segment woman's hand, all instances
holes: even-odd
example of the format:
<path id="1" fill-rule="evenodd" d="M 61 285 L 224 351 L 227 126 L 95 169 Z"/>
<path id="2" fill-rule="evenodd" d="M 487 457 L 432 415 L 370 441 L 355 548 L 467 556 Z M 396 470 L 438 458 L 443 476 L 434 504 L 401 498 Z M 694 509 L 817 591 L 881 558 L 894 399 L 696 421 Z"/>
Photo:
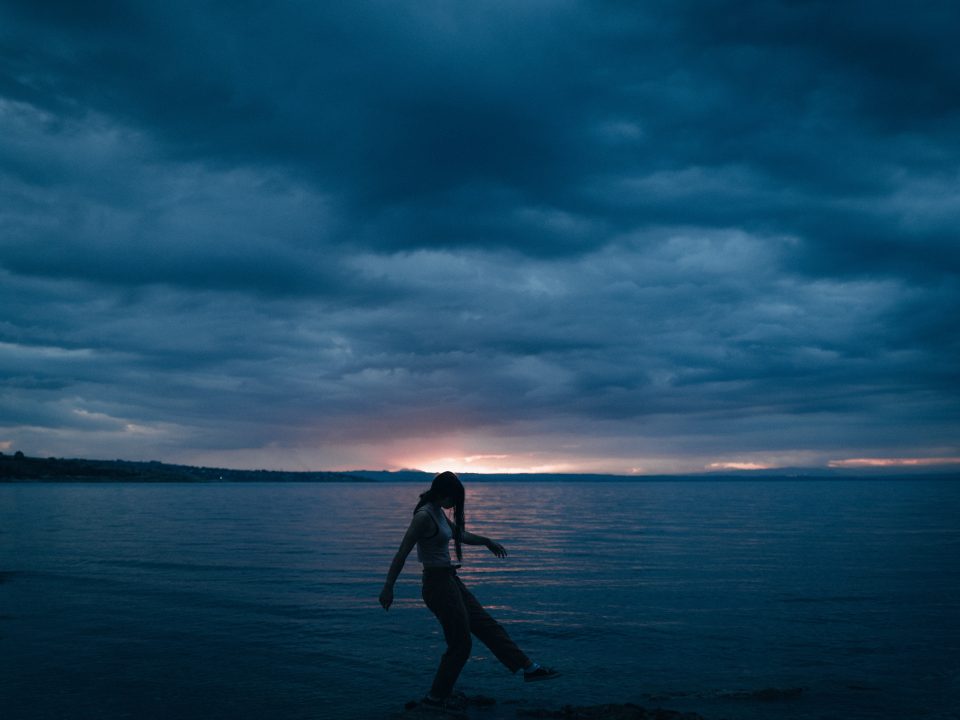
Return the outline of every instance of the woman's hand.
<path id="1" fill-rule="evenodd" d="M 502 558 L 507 556 L 507 552 L 503 546 L 499 543 L 493 540 L 488 540 L 487 545 L 488 549 L 497 557 Z"/>
<path id="2" fill-rule="evenodd" d="M 393 587 L 384 586 L 379 596 L 379 602 L 385 610 L 388 610 L 394 599 Z"/>

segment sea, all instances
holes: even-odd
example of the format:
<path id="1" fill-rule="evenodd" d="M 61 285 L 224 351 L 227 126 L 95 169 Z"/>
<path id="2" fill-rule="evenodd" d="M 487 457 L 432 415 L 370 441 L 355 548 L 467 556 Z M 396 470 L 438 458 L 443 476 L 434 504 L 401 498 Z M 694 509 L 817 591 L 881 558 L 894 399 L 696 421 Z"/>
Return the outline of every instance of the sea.
<path id="1" fill-rule="evenodd" d="M 468 695 L 492 698 L 496 705 L 472 710 L 471 718 L 514 718 L 517 710 L 558 709 L 567 704 L 625 703 L 699 713 L 709 720 L 909 718 L 960 719 L 960 478 L 681 480 L 618 482 L 478 482 L 467 484 L 466 529 L 501 541 L 509 555 L 498 559 L 483 547 L 465 546 L 460 577 L 530 657 L 564 673 L 550 682 L 525 683 L 510 673 L 477 641 L 457 687 Z M 363 483 L 9 483 L 0 485 L 0 716 L 3 720 L 76 719 L 325 720 L 402 717 L 404 704 L 425 694 L 445 645 L 439 625 L 420 599 L 420 569 L 414 552 L 408 559 L 387 612 L 377 598 L 422 486 L 407 482 Z"/>

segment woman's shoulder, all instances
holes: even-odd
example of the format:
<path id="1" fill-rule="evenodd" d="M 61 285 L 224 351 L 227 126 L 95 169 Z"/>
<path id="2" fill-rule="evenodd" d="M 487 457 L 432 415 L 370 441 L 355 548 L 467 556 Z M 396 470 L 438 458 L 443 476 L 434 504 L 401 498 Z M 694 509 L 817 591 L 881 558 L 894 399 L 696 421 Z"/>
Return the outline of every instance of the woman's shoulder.
<path id="1" fill-rule="evenodd" d="M 413 523 L 418 526 L 423 531 L 430 533 L 424 537 L 434 537 L 439 531 L 439 524 L 435 513 L 426 505 L 415 510 L 414 514 Z"/>
<path id="2" fill-rule="evenodd" d="M 428 503 L 415 511 L 415 517 L 420 516 L 425 516 L 434 522 L 434 524 L 439 524 L 441 520 L 447 520 L 446 515 L 439 507 Z"/>

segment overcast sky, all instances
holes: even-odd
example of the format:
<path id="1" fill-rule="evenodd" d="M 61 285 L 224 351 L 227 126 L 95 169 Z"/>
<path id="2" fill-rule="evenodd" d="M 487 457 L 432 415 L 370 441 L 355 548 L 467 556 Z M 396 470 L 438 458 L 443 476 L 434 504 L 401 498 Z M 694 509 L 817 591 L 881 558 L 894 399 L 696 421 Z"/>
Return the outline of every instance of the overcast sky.
<path id="1" fill-rule="evenodd" d="M 960 457 L 960 52 L 960 4 L 946 2 L 682 2 L 415 1 L 407 2 L 51 2 L 2 0 L 0 24 L 0 450 L 47 456 L 147 459 L 240 467 L 298 469 L 391 468 L 637 472 L 691 471 L 723 467 L 822 465 L 884 459 L 912 462 Z"/>

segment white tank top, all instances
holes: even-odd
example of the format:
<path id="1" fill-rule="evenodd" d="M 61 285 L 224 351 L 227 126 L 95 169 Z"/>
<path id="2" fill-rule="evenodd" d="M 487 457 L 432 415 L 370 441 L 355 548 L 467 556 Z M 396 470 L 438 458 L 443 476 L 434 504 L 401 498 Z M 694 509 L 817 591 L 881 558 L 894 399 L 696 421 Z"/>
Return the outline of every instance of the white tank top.
<path id="1" fill-rule="evenodd" d="M 440 508 L 432 503 L 428 502 L 416 512 L 426 512 L 432 518 L 437 529 L 436 533 L 429 537 L 418 540 L 417 545 L 417 557 L 424 567 L 447 567 L 452 565 L 448 545 L 453 536 L 453 532 L 445 514 Z"/>

